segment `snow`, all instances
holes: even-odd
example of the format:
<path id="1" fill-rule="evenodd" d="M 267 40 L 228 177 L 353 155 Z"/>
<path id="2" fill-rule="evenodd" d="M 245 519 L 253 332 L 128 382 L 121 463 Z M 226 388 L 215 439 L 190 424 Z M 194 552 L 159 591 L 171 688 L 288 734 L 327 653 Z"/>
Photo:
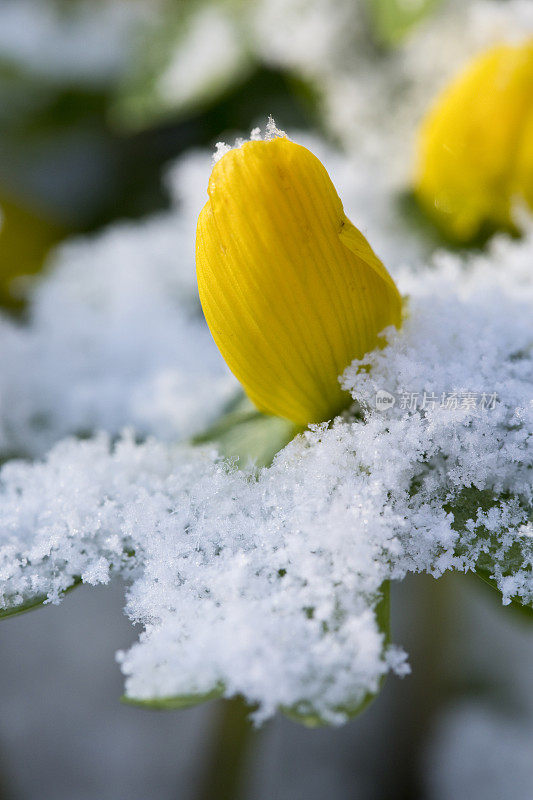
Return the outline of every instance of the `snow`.
<path id="1" fill-rule="evenodd" d="M 350 709 L 376 690 L 386 671 L 406 672 L 405 656 L 400 647 L 387 645 L 376 615 L 384 581 L 401 579 L 409 572 L 427 571 L 436 576 L 449 569 L 473 569 L 481 555 L 502 562 L 519 546 L 521 560 L 493 573 L 506 601 L 516 594 L 529 604 L 533 597 L 531 576 L 532 542 L 530 525 L 532 448 L 531 259 L 532 235 L 519 242 L 499 239 L 488 254 L 465 260 L 447 254 L 427 269 L 402 273 L 399 287 L 410 295 L 408 316 L 400 333 L 389 335 L 389 345 L 366 358 L 373 370 L 359 372 L 360 363 L 352 365 L 343 376 L 365 414 L 365 421 L 348 415 L 331 425 L 315 426 L 286 447 L 268 469 L 239 468 L 222 460 L 214 450 L 151 440 L 141 443 L 127 434 L 114 443 L 106 435 L 85 441 L 71 439 L 56 445 L 43 462 L 9 462 L 1 473 L 2 571 L 6 606 L 46 592 L 53 603 L 77 575 L 89 583 L 106 582 L 113 571 L 120 571 L 128 584 L 126 612 L 145 628 L 138 643 L 120 656 L 128 696 L 138 700 L 206 693 L 216 689 L 228 696 L 239 693 L 256 706 L 255 717 L 259 723 L 281 707 L 314 714 L 333 725 L 345 721 Z M 392 393 L 472 391 L 498 394 L 493 408 L 474 408 L 375 408 L 375 392 L 384 387 Z M 460 503 L 465 486 L 495 499 L 462 527 L 454 524 L 453 503 Z"/>
<path id="2" fill-rule="evenodd" d="M 138 223 L 119 223 L 95 237 L 66 242 L 52 257 L 45 279 L 34 285 L 28 313 L 29 323 L 21 327 L 0 318 L 0 357 L 2 364 L 0 379 L 0 452 L 36 455 L 43 453 L 62 436 L 102 429 L 115 434 L 126 425 L 133 425 L 140 436 L 151 433 L 167 439 L 189 437 L 205 428 L 234 396 L 238 388 L 218 352 L 203 320 L 197 294 L 194 266 L 194 230 L 209 169 L 209 156 L 188 155 L 185 165 L 174 166 L 168 181 L 174 182 L 175 207 L 170 211 Z"/>
<path id="3" fill-rule="evenodd" d="M 352 47 L 349 35 L 321 79 L 330 131 L 337 132 L 347 152 L 291 131 L 291 138 L 309 146 L 326 164 L 352 221 L 366 234 L 408 298 L 402 330 L 385 332 L 386 347 L 349 366 L 341 380 L 354 397 L 354 409 L 329 425 L 314 426 L 289 444 L 267 469 L 225 461 L 212 446 L 192 447 L 189 439 L 216 419 L 239 390 L 215 348 L 202 317 L 195 286 L 193 247 L 196 218 L 206 196 L 211 154 L 188 154 L 168 175 L 173 207 L 141 223 L 120 223 L 92 238 L 67 243 L 52 256 L 46 275 L 32 286 L 25 323 L 0 318 L 0 451 L 7 460 L 0 473 L 0 609 L 10 612 L 42 599 L 55 604 L 74 583 L 104 584 L 120 573 L 126 586 L 126 614 L 143 629 L 136 645 L 118 655 L 130 700 L 150 700 L 215 692 L 246 697 L 259 724 L 280 708 L 341 725 L 391 671 L 401 676 L 410 670 L 401 643 L 390 644 L 381 613 L 387 582 L 401 580 L 409 573 L 481 570 L 498 585 L 504 602 L 533 603 L 532 454 L 533 426 L 532 380 L 533 230 L 525 218 L 523 240 L 495 239 L 485 254 L 435 254 L 400 215 L 395 196 L 409 184 L 407 152 L 422 108 L 474 47 L 488 46 L 500 30 L 528 32 L 530 13 L 522 0 L 511 0 L 498 12 L 492 3 L 455 4 L 448 28 L 437 17 L 404 43 L 383 71 L 374 70 L 371 52 Z M 264 6 L 256 21 L 273 63 L 289 52 L 292 67 L 308 74 L 321 59 L 305 43 L 322 29 L 324 54 L 348 26 L 342 14 L 321 26 L 331 4 L 318 0 L 295 41 L 274 24 L 279 4 Z M 469 716 L 473 732 L 489 725 L 481 722 Z"/>

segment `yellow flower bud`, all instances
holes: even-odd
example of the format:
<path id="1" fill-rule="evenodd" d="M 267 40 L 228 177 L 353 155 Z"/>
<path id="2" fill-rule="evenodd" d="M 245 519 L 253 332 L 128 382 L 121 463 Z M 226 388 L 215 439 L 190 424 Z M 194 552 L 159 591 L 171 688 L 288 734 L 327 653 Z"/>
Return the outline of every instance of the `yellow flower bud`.
<path id="1" fill-rule="evenodd" d="M 421 204 L 434 218 L 448 236 L 463 242 L 473 239 L 479 234 L 495 228 L 512 229 L 512 205 L 516 197 L 525 200 L 533 209 L 533 39 L 519 45 L 499 45 L 477 57 L 470 65 L 441 95 L 423 123 L 420 132 L 417 169 L 415 179 L 415 192 Z"/>
<path id="2" fill-rule="evenodd" d="M 301 425 L 330 419 L 349 405 L 351 397 L 341 389 L 338 378 L 350 362 L 379 345 L 379 332 L 391 324 L 401 324 L 401 299 L 394 282 L 361 233 L 346 219 L 341 202 L 324 166 L 310 151 L 282 136 L 268 141 L 251 141 L 225 154 L 213 169 L 208 188 L 209 199 L 200 214 L 197 231 L 196 258 L 200 298 L 209 328 L 226 362 L 259 410 L 282 417 Z"/>

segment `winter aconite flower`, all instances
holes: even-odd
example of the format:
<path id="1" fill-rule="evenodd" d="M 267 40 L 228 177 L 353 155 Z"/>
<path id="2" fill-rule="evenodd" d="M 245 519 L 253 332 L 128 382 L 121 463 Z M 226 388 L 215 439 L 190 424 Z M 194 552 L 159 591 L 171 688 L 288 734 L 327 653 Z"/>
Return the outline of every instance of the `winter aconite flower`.
<path id="1" fill-rule="evenodd" d="M 470 65 L 441 95 L 422 125 L 419 144 L 419 160 L 415 182 L 415 191 L 421 204 L 435 219 L 447 235 L 459 241 L 467 241 L 494 228 L 512 228 L 512 207 L 515 199 L 524 201 L 533 209 L 533 39 L 519 45 L 504 44 L 494 47 L 475 59 Z"/>
<path id="2" fill-rule="evenodd" d="M 348 219 L 333 184 L 321 162 L 307 149 L 279 136 L 268 141 L 251 141 L 226 153 L 214 167 L 208 186 L 209 198 L 198 220 L 196 253 L 199 293 L 207 322 L 222 355 L 254 404 L 261 410 L 303 425 L 332 418 L 350 403 L 350 396 L 340 388 L 339 376 L 353 359 L 359 358 L 379 344 L 379 335 L 388 325 L 400 325 L 401 298 L 392 279 L 359 230 Z"/>

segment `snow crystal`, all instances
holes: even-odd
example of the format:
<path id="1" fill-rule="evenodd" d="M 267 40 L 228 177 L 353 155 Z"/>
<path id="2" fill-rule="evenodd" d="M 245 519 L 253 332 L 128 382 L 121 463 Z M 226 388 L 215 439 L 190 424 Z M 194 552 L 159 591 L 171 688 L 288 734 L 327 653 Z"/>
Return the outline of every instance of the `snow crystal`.
<path id="1" fill-rule="evenodd" d="M 285 131 L 278 129 L 272 116 L 269 116 L 265 129 L 265 133 L 263 137 L 260 127 L 253 128 L 248 139 L 240 137 L 236 139 L 233 146 L 229 145 L 222 141 L 217 142 L 211 163 L 215 164 L 227 153 L 233 149 L 241 147 L 245 142 L 254 141 L 268 141 L 277 137 L 287 137 Z"/>
<path id="2" fill-rule="evenodd" d="M 531 530 L 530 526 L 533 410 L 530 396 L 533 374 L 531 323 L 533 288 L 530 269 L 533 237 L 517 242 L 498 239 L 489 253 L 466 260 L 443 254 L 430 269 L 402 273 L 400 288 L 409 293 L 408 315 L 400 332 L 389 332 L 389 345 L 348 368 L 342 380 L 352 391 L 363 417 L 346 415 L 330 425 L 313 426 L 281 451 L 268 469 L 237 469 L 209 449 L 122 438 L 114 445 L 106 438 L 58 443 L 43 463 L 8 462 L 0 476 L 4 606 L 46 593 L 53 602 L 78 576 L 90 582 L 106 581 L 112 571 L 120 571 L 128 585 L 126 613 L 145 628 L 138 643 L 120 656 L 128 696 L 138 700 L 207 693 L 241 694 L 255 707 L 259 722 L 281 707 L 337 724 L 378 685 L 389 669 L 404 675 L 408 669 L 403 651 L 388 644 L 377 617 L 385 581 L 402 579 L 408 571 L 474 570 L 480 560 L 507 598 L 533 599 Z M 440 396 L 476 392 L 477 404 L 440 404 Z M 375 408 L 379 389 L 398 399 L 388 408 Z M 421 405 L 424 393 L 437 395 L 439 402 Z M 481 405 L 481 395 L 497 395 L 489 405 Z"/>
<path id="3" fill-rule="evenodd" d="M 279 129 L 276 124 L 272 116 L 269 116 L 265 131 L 265 140 L 270 140 L 277 137 L 286 137 L 285 131 Z M 254 135 L 257 135 L 258 130 L 256 127 L 251 133 L 251 137 L 253 140 Z"/>

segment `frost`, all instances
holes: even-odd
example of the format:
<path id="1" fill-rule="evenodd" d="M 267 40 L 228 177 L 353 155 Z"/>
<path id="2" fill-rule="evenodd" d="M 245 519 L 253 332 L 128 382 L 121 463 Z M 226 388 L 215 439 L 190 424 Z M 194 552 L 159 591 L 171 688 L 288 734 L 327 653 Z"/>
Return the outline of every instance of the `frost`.
<path id="1" fill-rule="evenodd" d="M 138 700 L 204 694 L 217 690 L 228 696 L 239 693 L 256 706 L 255 719 L 261 721 L 281 707 L 339 725 L 391 669 L 403 676 L 409 670 L 401 647 L 388 644 L 378 614 L 386 580 L 400 580 L 409 572 L 427 571 L 436 576 L 452 569 L 463 571 L 493 565 L 491 575 L 506 598 L 532 603 L 531 489 L 533 412 L 531 396 L 533 373 L 531 314 L 533 287 L 530 267 L 533 242 L 531 235 L 518 242 L 499 238 L 487 254 L 465 260 L 443 253 L 429 269 L 401 273 L 400 288 L 409 294 L 409 311 L 401 331 L 389 333 L 389 345 L 348 368 L 342 381 L 351 389 L 364 417 L 347 415 L 330 425 L 314 426 L 287 446 L 268 469 L 237 468 L 211 450 L 148 440 L 140 445 L 128 434 L 113 444 L 107 437 L 59 443 L 42 463 L 9 462 L 0 475 L 0 559 L 5 606 L 47 593 L 52 603 L 78 576 L 93 584 L 119 571 L 128 585 L 126 612 L 144 628 L 137 645 L 119 656 L 129 697 Z M 375 408 L 379 389 L 397 398 L 391 407 Z M 440 395 L 456 395 L 458 403 L 440 405 Z M 421 403 L 425 393 L 437 396 L 434 406 Z M 476 407 L 459 399 L 477 392 Z M 483 406 L 482 395 L 497 397 Z"/>
<path id="2" fill-rule="evenodd" d="M 237 138 L 233 146 L 221 141 L 216 143 L 215 153 L 213 155 L 212 163 L 215 164 L 227 153 L 233 149 L 241 147 L 245 142 L 252 141 L 269 141 L 274 138 L 279 137 L 287 137 L 286 132 L 277 128 L 276 124 L 272 116 L 269 116 L 265 129 L 264 137 L 261 133 L 261 129 L 258 127 L 253 128 L 248 139 Z"/>
<path id="3" fill-rule="evenodd" d="M 265 140 L 270 140 L 274 138 L 281 137 L 285 137 L 286 135 L 285 131 L 278 129 L 274 120 L 272 116 L 269 116 L 265 132 Z M 257 129 L 254 129 L 251 135 L 251 139 L 257 133 Z"/>

